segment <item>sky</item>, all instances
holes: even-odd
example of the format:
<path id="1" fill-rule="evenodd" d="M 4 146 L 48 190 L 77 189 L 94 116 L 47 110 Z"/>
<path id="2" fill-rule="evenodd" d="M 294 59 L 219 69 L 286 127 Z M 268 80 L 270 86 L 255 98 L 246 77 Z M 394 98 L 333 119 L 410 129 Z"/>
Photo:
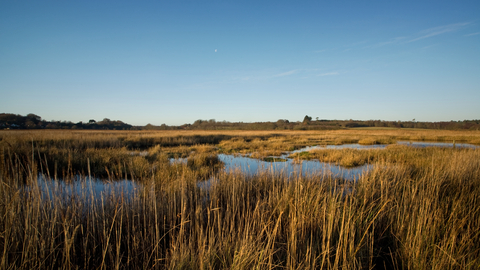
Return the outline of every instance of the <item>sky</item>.
<path id="1" fill-rule="evenodd" d="M 237 122 L 276 121 L 280 119 L 300 122 L 306 114 L 313 118 L 402 121 L 440 121 L 480 119 L 480 1 L 341 1 L 156 1 L 152 0 L 120 1 L 0 0 L 0 113 L 37 114 L 46 120 L 85 122 L 107 118 L 135 125 L 179 125 L 193 122 L 198 119 Z"/>

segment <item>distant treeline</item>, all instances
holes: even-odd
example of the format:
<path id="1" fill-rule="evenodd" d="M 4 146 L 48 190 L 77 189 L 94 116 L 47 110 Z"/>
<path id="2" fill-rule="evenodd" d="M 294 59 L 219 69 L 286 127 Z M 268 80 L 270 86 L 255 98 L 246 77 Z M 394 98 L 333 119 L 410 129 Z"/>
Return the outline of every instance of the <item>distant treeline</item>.
<path id="1" fill-rule="evenodd" d="M 97 122 L 91 118 L 87 123 L 81 122 L 75 123 L 67 121 L 49 121 L 43 120 L 40 116 L 33 114 L 29 114 L 26 116 L 12 114 L 0 113 L 0 129 L 86 129 L 109 130 L 326 130 L 350 128 L 364 127 L 395 128 L 413 128 L 432 129 L 455 130 L 480 130 L 480 120 L 449 121 L 435 122 L 403 121 L 363 120 L 333 120 L 319 119 L 313 120 L 311 116 L 306 115 L 302 121 L 291 122 L 285 119 L 281 119 L 274 122 L 258 122 L 250 123 L 209 120 L 197 120 L 192 124 L 186 124 L 178 126 L 170 126 L 163 124 L 159 126 L 148 124 L 145 126 L 133 126 L 118 120 L 113 121 L 107 118 Z"/>
<path id="2" fill-rule="evenodd" d="M 217 121 L 213 119 L 207 120 L 197 120 L 192 124 L 185 124 L 181 126 L 168 126 L 164 124 L 160 126 L 156 126 L 149 124 L 140 128 L 144 129 L 161 130 L 185 129 L 196 130 L 327 130 L 364 127 L 395 128 L 412 128 L 433 129 L 456 130 L 466 130 L 464 129 L 476 130 L 480 130 L 480 120 L 448 121 L 450 122 L 432 122 L 404 121 L 393 121 L 371 120 L 366 121 L 358 120 L 330 120 L 320 119 L 312 120 L 312 117 L 306 115 L 302 121 L 291 122 L 285 119 L 281 119 L 275 122 L 263 122 L 247 123 L 239 122 Z"/>
<path id="3" fill-rule="evenodd" d="M 84 129 L 107 130 L 126 130 L 131 129 L 134 127 L 121 121 L 113 121 L 107 118 L 103 119 L 104 120 L 98 122 L 94 120 L 90 120 L 86 123 L 82 122 L 75 123 L 68 121 L 47 121 L 43 119 L 39 116 L 31 113 L 26 116 L 23 116 L 14 114 L 0 113 L 0 129 L 70 129 Z"/>

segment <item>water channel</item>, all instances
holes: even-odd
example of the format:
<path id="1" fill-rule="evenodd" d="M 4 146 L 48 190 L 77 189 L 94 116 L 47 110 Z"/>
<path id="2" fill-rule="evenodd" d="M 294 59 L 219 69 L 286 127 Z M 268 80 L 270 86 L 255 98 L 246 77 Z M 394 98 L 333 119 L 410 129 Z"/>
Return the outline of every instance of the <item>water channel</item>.
<path id="1" fill-rule="evenodd" d="M 293 153 L 309 151 L 316 149 L 343 149 L 347 148 L 356 149 L 383 149 L 388 145 L 371 145 L 345 144 L 343 145 L 311 146 L 290 152 L 278 157 L 272 157 L 270 161 L 265 161 L 244 156 L 234 155 L 219 154 L 218 157 L 224 164 L 223 170 L 227 172 L 238 170 L 244 173 L 251 175 L 257 174 L 263 171 L 267 171 L 273 173 L 277 173 L 289 176 L 301 173 L 304 175 L 309 174 L 328 174 L 332 176 L 349 180 L 353 180 L 357 179 L 365 172 L 371 169 L 374 165 L 367 165 L 351 168 L 347 168 L 328 163 L 321 162 L 313 160 L 302 160 L 299 162 L 287 157 Z M 111 196 L 121 194 L 126 198 L 132 197 L 135 192 L 141 187 L 139 183 L 131 180 L 124 180 L 108 181 L 101 179 L 77 176 L 73 181 L 51 180 L 39 174 L 38 181 L 38 185 L 46 199 L 51 198 L 53 194 L 62 194 L 66 198 L 70 198 L 73 196 L 98 198 Z M 436 147 L 479 148 L 479 146 L 468 144 L 440 143 L 436 142 L 413 142 L 401 141 L 396 144 L 417 147 Z M 200 183 L 199 186 L 208 187 L 211 179 Z M 184 162 L 187 160 L 178 160 L 175 162 Z M 144 156 L 148 154 L 142 152 Z"/>

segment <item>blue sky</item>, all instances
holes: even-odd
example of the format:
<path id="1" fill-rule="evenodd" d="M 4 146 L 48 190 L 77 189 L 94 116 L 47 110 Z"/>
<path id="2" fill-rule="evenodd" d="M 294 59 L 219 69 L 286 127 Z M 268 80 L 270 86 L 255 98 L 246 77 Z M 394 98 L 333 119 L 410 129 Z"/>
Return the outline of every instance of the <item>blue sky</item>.
<path id="1" fill-rule="evenodd" d="M 305 115 L 327 119 L 447 121 L 480 118 L 480 1 L 152 1 L 0 1 L 0 112 L 22 114 L 35 113 L 47 120 L 87 121 L 108 118 L 136 125 L 155 124 L 178 125 L 204 119 L 251 122 L 284 120 L 301 121 Z"/>

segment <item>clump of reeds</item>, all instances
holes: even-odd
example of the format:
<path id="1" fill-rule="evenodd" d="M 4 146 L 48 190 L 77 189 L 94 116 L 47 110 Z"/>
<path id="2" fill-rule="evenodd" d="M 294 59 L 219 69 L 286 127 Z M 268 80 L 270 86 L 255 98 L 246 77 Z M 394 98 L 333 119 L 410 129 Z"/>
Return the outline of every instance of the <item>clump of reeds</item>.
<path id="1" fill-rule="evenodd" d="M 386 144 L 391 144 L 396 143 L 396 140 L 389 136 L 377 136 L 375 137 L 369 137 L 362 139 L 361 138 L 358 142 L 358 144 L 363 145 L 367 145 Z"/>
<path id="2" fill-rule="evenodd" d="M 303 159 L 308 160 L 313 159 L 318 160 L 322 162 L 334 163 L 341 166 L 346 167 L 354 167 L 364 165 L 364 164 L 373 162 L 378 156 L 378 150 L 364 150 L 350 149 L 344 148 L 346 149 L 317 149 L 306 152 L 295 153 L 290 155 L 289 157 L 295 159 Z"/>
<path id="3" fill-rule="evenodd" d="M 333 142 L 334 145 L 336 145 L 351 144 L 358 143 L 359 140 L 358 137 L 339 137 L 341 138 L 336 138 Z"/>
<path id="4" fill-rule="evenodd" d="M 202 152 L 190 156 L 187 160 L 187 166 L 196 172 L 199 178 L 205 179 L 213 174 L 223 167 L 223 163 L 216 154 Z"/>

